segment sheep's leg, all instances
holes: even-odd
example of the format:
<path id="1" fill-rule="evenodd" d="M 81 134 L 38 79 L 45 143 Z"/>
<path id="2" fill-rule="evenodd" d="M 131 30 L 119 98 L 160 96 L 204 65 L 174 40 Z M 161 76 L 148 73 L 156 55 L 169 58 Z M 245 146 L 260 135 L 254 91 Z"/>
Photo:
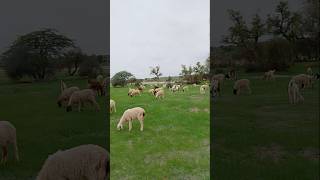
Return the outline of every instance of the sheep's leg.
<path id="1" fill-rule="evenodd" d="M 129 131 L 131 131 L 132 127 L 132 122 L 133 121 L 129 120 Z"/>
<path id="2" fill-rule="evenodd" d="M 0 162 L 5 163 L 7 161 L 8 151 L 6 146 L 2 146 L 2 152 L 3 150 L 2 155 L 2 161 Z"/>
<path id="3" fill-rule="evenodd" d="M 95 100 L 91 100 L 91 103 L 95 106 L 96 110 L 96 111 L 100 111 L 100 108 L 98 104 Z"/>
<path id="4" fill-rule="evenodd" d="M 143 131 L 144 126 L 142 118 L 140 121 L 139 119 L 140 125 L 140 131 Z"/>

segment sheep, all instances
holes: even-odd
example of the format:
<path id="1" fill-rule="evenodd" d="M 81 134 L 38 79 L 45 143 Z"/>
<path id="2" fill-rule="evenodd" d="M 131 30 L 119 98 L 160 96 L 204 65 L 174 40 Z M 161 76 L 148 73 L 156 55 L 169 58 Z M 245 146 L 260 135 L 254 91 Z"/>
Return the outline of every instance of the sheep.
<path id="1" fill-rule="evenodd" d="M 183 92 L 190 90 L 189 89 L 189 87 L 187 86 L 185 86 L 182 88 Z"/>
<path id="2" fill-rule="evenodd" d="M 308 67 L 307 70 L 307 74 L 312 76 L 313 74 L 312 68 L 310 67 Z"/>
<path id="3" fill-rule="evenodd" d="M 163 90 L 162 89 L 158 91 L 157 91 L 155 95 L 156 98 L 159 99 L 163 99 L 165 94 Z"/>
<path id="4" fill-rule="evenodd" d="M 105 94 L 105 89 L 103 84 L 103 80 L 101 83 L 97 80 L 95 79 L 89 79 L 88 82 L 88 88 L 93 90 L 97 92 L 99 94 L 97 95 L 104 96 Z"/>
<path id="5" fill-rule="evenodd" d="M 247 90 L 249 94 L 251 94 L 250 81 L 247 79 L 239 79 L 241 80 L 237 80 L 234 84 L 233 89 L 233 94 L 237 95 L 241 95 L 239 94 L 242 93 L 242 90 L 245 89 Z"/>
<path id="6" fill-rule="evenodd" d="M 292 78 L 295 82 L 298 85 L 299 89 L 304 89 L 311 86 L 312 88 L 313 81 L 313 77 L 309 75 L 304 74 L 300 74 L 298 75 L 297 75 Z"/>
<path id="7" fill-rule="evenodd" d="M 88 144 L 74 147 L 63 151 L 59 150 L 55 153 L 48 156 L 41 169 L 37 176 L 36 180 L 63 180 L 61 179 L 76 180 L 84 179 L 91 180 L 104 180 L 109 178 L 110 172 L 110 160 L 109 153 L 103 148 L 97 145 Z"/>
<path id="8" fill-rule="evenodd" d="M 116 104 L 114 100 L 110 99 L 110 113 L 115 112 L 116 112 Z"/>
<path id="9" fill-rule="evenodd" d="M 69 88 L 64 89 L 58 98 L 57 103 L 59 107 L 62 107 L 62 105 L 66 105 L 68 102 L 70 98 L 73 93 L 74 92 L 80 90 L 78 87 L 74 86 Z"/>
<path id="10" fill-rule="evenodd" d="M 0 145 L 2 148 L 2 154 L 1 163 L 6 163 L 8 155 L 8 147 L 11 143 L 13 145 L 14 149 L 14 154 L 16 161 L 19 161 L 19 154 L 17 145 L 16 130 L 16 129 L 10 122 L 6 121 L 0 121 Z"/>
<path id="11" fill-rule="evenodd" d="M 97 76 L 96 79 L 101 85 L 104 83 L 104 79 L 103 74 L 102 76 L 101 74 Z"/>
<path id="12" fill-rule="evenodd" d="M 171 89 L 172 92 L 175 92 L 180 90 L 181 86 L 179 85 L 173 85 Z"/>
<path id="13" fill-rule="evenodd" d="M 206 83 L 205 85 L 201 85 L 200 88 L 200 94 L 205 94 L 206 90 L 210 88 L 209 87 Z"/>
<path id="14" fill-rule="evenodd" d="M 195 82 L 193 85 L 193 87 L 197 87 L 198 86 Z"/>
<path id="15" fill-rule="evenodd" d="M 218 80 L 221 85 L 222 85 L 225 78 L 225 75 L 223 74 L 217 74 L 213 76 L 212 79 L 213 80 Z"/>
<path id="16" fill-rule="evenodd" d="M 294 79 L 291 79 L 288 85 L 288 91 L 289 101 L 291 104 L 295 104 L 301 102 L 305 101 L 304 100 L 303 96 L 300 93 L 298 85 L 295 81 Z"/>
<path id="17" fill-rule="evenodd" d="M 148 92 L 153 95 L 154 95 L 154 89 L 149 89 L 149 91 Z"/>
<path id="18" fill-rule="evenodd" d="M 155 97 L 157 93 L 157 92 L 163 90 L 162 86 L 161 88 L 158 88 L 154 89 L 153 94 Z"/>
<path id="19" fill-rule="evenodd" d="M 117 125 L 117 129 L 119 130 L 123 129 L 123 124 L 127 122 L 129 123 L 129 131 L 131 131 L 132 127 L 132 120 L 137 119 L 139 120 L 140 124 L 140 131 L 143 131 L 144 125 L 143 127 L 143 123 L 145 115 L 145 110 L 143 108 L 139 107 L 134 107 L 136 108 L 127 109 L 123 114 Z"/>
<path id="20" fill-rule="evenodd" d="M 134 89 L 134 91 L 133 89 L 129 95 L 131 97 L 139 95 L 142 95 L 139 93 L 141 93 L 139 89 Z"/>
<path id="21" fill-rule="evenodd" d="M 231 69 L 225 76 L 226 79 L 236 80 L 237 78 L 236 71 L 233 69 Z"/>
<path id="22" fill-rule="evenodd" d="M 128 93 L 128 95 L 129 97 L 132 92 L 133 91 L 136 89 L 129 88 Z"/>
<path id="23" fill-rule="evenodd" d="M 216 97 L 214 96 L 219 95 L 220 96 L 221 95 L 220 92 L 220 84 L 218 80 L 213 80 L 211 86 L 211 92 L 213 97 Z"/>
<path id="24" fill-rule="evenodd" d="M 96 98 L 95 92 L 91 89 L 85 89 L 83 90 L 75 91 L 71 96 L 69 100 L 67 108 L 67 112 L 72 111 L 72 105 L 78 105 L 78 110 L 80 113 L 81 109 L 81 105 L 82 106 L 87 102 L 95 106 L 96 111 L 99 111 L 100 109 L 100 108 L 95 98 Z"/>
<path id="25" fill-rule="evenodd" d="M 274 78 L 274 72 L 277 70 L 274 69 L 272 70 L 270 70 L 266 72 L 265 73 L 263 77 L 264 80 L 273 80 Z"/>

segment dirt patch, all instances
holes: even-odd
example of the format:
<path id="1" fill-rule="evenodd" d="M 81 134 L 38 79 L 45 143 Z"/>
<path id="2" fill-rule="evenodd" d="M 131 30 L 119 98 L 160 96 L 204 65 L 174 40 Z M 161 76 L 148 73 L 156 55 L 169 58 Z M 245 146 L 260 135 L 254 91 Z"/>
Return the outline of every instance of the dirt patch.
<path id="1" fill-rule="evenodd" d="M 193 95 L 189 97 L 191 98 L 189 99 L 195 100 L 199 100 L 197 101 L 203 100 L 203 96 L 200 96 L 196 95 L 198 96 Z"/>
<path id="2" fill-rule="evenodd" d="M 309 160 L 315 161 L 319 160 L 320 156 L 320 154 L 319 149 L 315 148 L 308 148 L 304 149 L 302 152 L 301 150 L 301 155 L 305 158 Z"/>
<path id="3" fill-rule="evenodd" d="M 194 108 L 190 108 L 189 111 L 191 112 L 195 112 L 196 113 L 200 111 L 200 109 L 196 107 L 192 107 Z"/>
<path id="4" fill-rule="evenodd" d="M 286 154 L 282 147 L 278 145 L 274 144 L 269 145 L 271 146 L 261 147 L 256 148 L 256 154 L 259 159 L 264 160 L 269 159 L 275 162 L 276 163 L 280 161 L 284 156 Z"/>

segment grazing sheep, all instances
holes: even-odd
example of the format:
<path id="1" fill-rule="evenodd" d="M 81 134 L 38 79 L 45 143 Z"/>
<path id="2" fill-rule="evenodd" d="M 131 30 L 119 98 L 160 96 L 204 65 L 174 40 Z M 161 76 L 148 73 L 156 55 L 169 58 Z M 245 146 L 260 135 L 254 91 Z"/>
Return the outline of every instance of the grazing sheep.
<path id="1" fill-rule="evenodd" d="M 134 89 L 134 91 L 133 89 L 129 95 L 131 97 L 139 95 L 141 95 L 141 93 L 139 89 Z"/>
<path id="2" fill-rule="evenodd" d="M 58 98 L 57 103 L 59 107 L 62 107 L 62 105 L 67 105 L 68 102 L 70 98 L 73 93 L 74 92 L 80 90 L 78 87 L 74 86 L 75 87 L 72 87 L 64 89 Z"/>
<path id="3" fill-rule="evenodd" d="M 207 89 L 209 89 L 209 87 L 206 83 L 205 85 L 201 85 L 200 88 L 200 94 L 205 94 Z"/>
<path id="4" fill-rule="evenodd" d="M 153 93 L 154 97 L 157 93 L 158 92 L 162 90 L 163 90 L 162 86 L 161 88 L 158 88 L 154 89 Z"/>
<path id="5" fill-rule="evenodd" d="M 127 122 L 129 123 L 129 131 L 131 131 L 132 127 L 132 120 L 137 119 L 139 120 L 140 124 L 140 131 L 143 131 L 143 123 L 145 115 L 145 110 L 143 108 L 139 107 L 134 107 L 136 108 L 127 109 L 123 114 L 117 125 L 117 129 L 119 130 L 123 129 L 123 124 Z"/>
<path id="6" fill-rule="evenodd" d="M 163 90 L 162 89 L 158 91 L 157 91 L 155 95 L 156 99 L 163 99 L 165 94 Z"/>
<path id="7" fill-rule="evenodd" d="M 2 154 L 1 163 L 5 163 L 7 161 L 8 153 L 8 147 L 11 143 L 13 145 L 14 149 L 14 153 L 16 161 L 19 161 L 19 155 L 18 151 L 16 133 L 16 129 L 10 122 L 6 121 L 0 121 L 0 145 L 2 148 Z"/>
<path id="8" fill-rule="evenodd" d="M 292 78 L 295 82 L 298 85 L 299 89 L 304 89 L 310 87 L 314 86 L 313 85 L 313 80 L 314 78 L 312 76 L 304 74 L 301 74 L 297 75 Z"/>
<path id="9" fill-rule="evenodd" d="M 220 84 L 218 80 L 213 80 L 211 84 L 211 92 L 213 97 L 217 96 L 218 94 L 220 96 L 221 95 L 220 92 Z"/>
<path id="10" fill-rule="evenodd" d="M 198 86 L 195 82 L 193 85 L 193 87 L 197 87 Z"/>
<path id="11" fill-rule="evenodd" d="M 132 92 L 133 91 L 136 89 L 129 88 L 128 93 L 128 95 L 129 97 Z"/>
<path id="12" fill-rule="evenodd" d="M 94 79 L 89 79 L 88 82 L 88 88 L 93 90 L 97 92 L 98 95 L 103 96 L 105 95 L 105 91 L 103 83 L 103 80 L 101 84 L 98 80 Z"/>
<path id="13" fill-rule="evenodd" d="M 187 86 L 185 86 L 182 88 L 183 92 L 190 90 L 189 89 L 189 87 Z"/>
<path id="14" fill-rule="evenodd" d="M 82 179 L 91 180 L 104 180 L 109 178 L 110 170 L 110 160 L 109 153 L 105 149 L 101 147 L 96 145 L 89 144 L 87 145 L 82 145 L 69 149 L 61 151 L 60 150 L 53 154 L 49 156 L 43 165 L 38 175 L 36 180 L 78 180 Z"/>
<path id="15" fill-rule="evenodd" d="M 181 88 L 181 86 L 179 85 L 173 85 L 171 89 L 172 92 L 176 92 L 180 90 Z"/>
<path id="16" fill-rule="evenodd" d="M 305 101 L 304 100 L 303 96 L 300 93 L 300 91 L 298 85 L 295 81 L 294 79 L 291 79 L 288 85 L 288 91 L 289 101 L 291 104 L 295 104 L 301 102 Z"/>
<path id="17" fill-rule="evenodd" d="M 237 80 L 234 84 L 233 89 L 233 93 L 236 95 L 240 95 L 241 92 L 242 94 L 242 90 L 245 89 L 247 90 L 249 94 L 251 94 L 250 83 L 251 82 L 247 79 L 239 79 L 241 80 Z"/>
<path id="18" fill-rule="evenodd" d="M 149 91 L 148 92 L 153 95 L 154 95 L 154 89 L 149 89 Z"/>
<path id="19" fill-rule="evenodd" d="M 86 103 L 90 103 L 90 104 L 95 106 L 97 112 L 98 110 L 99 112 L 100 108 L 97 102 L 96 101 L 96 96 L 95 92 L 91 89 L 85 89 L 83 90 L 75 91 L 71 96 L 69 100 L 67 108 L 67 112 L 72 111 L 72 106 L 74 105 L 78 105 L 78 109 L 79 113 L 81 111 L 81 107 Z"/>
<path id="20" fill-rule="evenodd" d="M 313 72 L 311 67 L 308 67 L 307 70 L 307 74 L 311 76 L 313 75 Z"/>
<path id="21" fill-rule="evenodd" d="M 221 85 L 222 85 L 225 78 L 225 75 L 223 74 L 217 74 L 213 76 L 212 79 L 213 80 L 218 80 L 220 84 Z"/>
<path id="22" fill-rule="evenodd" d="M 114 100 L 110 99 L 110 113 L 115 112 L 116 112 L 116 104 Z"/>
<path id="23" fill-rule="evenodd" d="M 101 74 L 97 76 L 96 79 L 100 84 L 103 84 L 104 82 L 103 83 L 104 79 L 103 74 L 102 76 Z"/>
<path id="24" fill-rule="evenodd" d="M 276 71 L 274 68 L 273 70 L 269 70 L 267 73 L 266 71 L 263 77 L 264 80 L 273 80 L 274 78 L 274 72 Z"/>

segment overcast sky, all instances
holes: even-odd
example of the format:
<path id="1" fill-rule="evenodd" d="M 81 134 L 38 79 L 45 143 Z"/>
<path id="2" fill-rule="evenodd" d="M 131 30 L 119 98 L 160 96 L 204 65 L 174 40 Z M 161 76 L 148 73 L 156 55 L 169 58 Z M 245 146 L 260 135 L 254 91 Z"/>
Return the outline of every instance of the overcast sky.
<path id="1" fill-rule="evenodd" d="M 0 3 L 0 53 L 4 51 L 6 47 L 20 35 L 42 28 L 52 28 L 56 29 L 62 33 L 75 40 L 77 45 L 81 47 L 83 51 L 88 53 L 105 54 L 109 53 L 109 8 L 106 0 L 96 0 L 92 1 L 86 0 L 1 0 Z"/>
<path id="2" fill-rule="evenodd" d="M 203 62 L 209 56 L 210 38 L 210 11 L 209 0 L 111 0 L 111 18 L 110 27 L 111 37 L 110 41 L 111 67 L 111 76 L 120 71 L 125 70 L 131 72 L 138 78 L 150 77 L 150 66 L 160 65 L 160 70 L 164 76 L 172 76 L 179 75 L 182 64 L 191 65 L 199 61 Z"/>

